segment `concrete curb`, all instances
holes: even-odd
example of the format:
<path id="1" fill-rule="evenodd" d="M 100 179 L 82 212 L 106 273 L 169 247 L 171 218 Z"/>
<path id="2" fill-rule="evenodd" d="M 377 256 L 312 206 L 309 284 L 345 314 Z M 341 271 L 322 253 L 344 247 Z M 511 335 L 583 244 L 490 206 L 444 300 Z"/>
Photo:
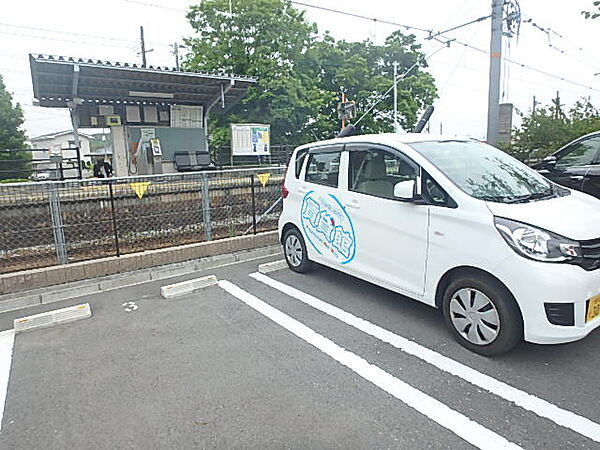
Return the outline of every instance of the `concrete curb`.
<path id="1" fill-rule="evenodd" d="M 284 260 L 280 260 L 276 261 L 263 264 L 258 265 L 258 272 L 264 274 L 276 271 L 281 270 L 288 267 L 287 262 Z"/>
<path id="2" fill-rule="evenodd" d="M 221 255 L 278 244 L 278 231 L 271 231 L 253 235 L 241 236 L 148 251 L 104 258 L 5 274 L 0 275 L 0 295 L 15 293 L 83 280 L 156 267 L 218 255 Z"/>
<path id="3" fill-rule="evenodd" d="M 80 305 L 76 305 L 60 309 L 20 318 L 14 320 L 14 329 L 15 333 L 19 333 L 36 329 L 45 328 L 55 325 L 71 322 L 91 317 L 91 311 L 89 303 L 85 303 Z"/>
<path id="4" fill-rule="evenodd" d="M 197 260 L 167 265 L 139 271 L 68 283 L 41 289 L 37 289 L 14 294 L 0 296 L 0 313 L 18 310 L 50 303 L 67 300 L 83 296 L 153 281 L 161 280 L 194 273 L 244 261 L 249 261 L 270 256 L 276 256 L 281 254 L 281 247 L 277 245 L 263 247 L 226 254 L 210 256 Z"/>
<path id="5" fill-rule="evenodd" d="M 211 275 L 204 277 L 193 279 L 170 285 L 162 286 L 160 291 L 163 298 L 170 299 L 192 293 L 196 291 L 217 284 L 217 276 Z"/>

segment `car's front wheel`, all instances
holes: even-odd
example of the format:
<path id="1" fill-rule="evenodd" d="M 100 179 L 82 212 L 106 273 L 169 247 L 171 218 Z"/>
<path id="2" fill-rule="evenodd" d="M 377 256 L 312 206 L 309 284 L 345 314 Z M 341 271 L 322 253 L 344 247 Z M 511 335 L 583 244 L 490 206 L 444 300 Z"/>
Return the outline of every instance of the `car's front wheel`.
<path id="1" fill-rule="evenodd" d="M 308 258 L 305 242 L 300 232 L 296 229 L 291 229 L 286 232 L 283 241 L 283 248 L 286 261 L 290 269 L 299 273 L 304 273 L 309 271 L 312 267 L 312 263 Z"/>
<path id="2" fill-rule="evenodd" d="M 472 351 L 487 356 L 492 356 L 507 352 L 519 343 L 523 337 L 523 327 L 520 312 L 511 294 L 503 285 L 493 278 L 476 273 L 470 273 L 453 280 L 446 289 L 443 298 L 442 308 L 446 324 L 460 344 Z"/>

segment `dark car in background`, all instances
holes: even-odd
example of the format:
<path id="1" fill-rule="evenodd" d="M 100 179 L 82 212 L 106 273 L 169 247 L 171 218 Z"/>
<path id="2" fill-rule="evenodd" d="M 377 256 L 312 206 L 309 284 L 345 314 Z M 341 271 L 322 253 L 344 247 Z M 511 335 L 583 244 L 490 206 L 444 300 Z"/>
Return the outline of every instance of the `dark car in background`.
<path id="1" fill-rule="evenodd" d="M 584 136 L 571 142 L 533 166 L 537 170 L 542 174 L 551 180 L 566 187 L 578 190 L 594 196 L 600 198 L 600 131 L 598 131 Z"/>

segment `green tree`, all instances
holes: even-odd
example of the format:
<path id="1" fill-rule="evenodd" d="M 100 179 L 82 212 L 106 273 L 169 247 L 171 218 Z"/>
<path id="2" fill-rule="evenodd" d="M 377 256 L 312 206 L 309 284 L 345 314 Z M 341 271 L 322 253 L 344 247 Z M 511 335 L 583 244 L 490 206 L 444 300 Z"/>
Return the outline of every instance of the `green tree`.
<path id="1" fill-rule="evenodd" d="M 288 1 L 276 0 L 256 0 L 251 2 L 238 0 L 205 0 L 196 6 L 192 6 L 187 16 L 192 26 L 197 31 L 197 37 L 185 39 L 191 51 L 184 64 L 185 68 L 247 75 L 256 77 L 258 81 L 249 91 L 241 103 L 231 110 L 227 117 L 216 119 L 216 126 L 224 126 L 234 121 L 270 122 L 272 134 L 282 141 L 294 143 L 299 137 L 298 125 L 303 123 L 312 106 L 314 82 L 298 75 L 297 63 L 313 42 L 316 27 L 305 19 L 304 13 L 294 9 Z M 223 136 L 224 132 L 216 132 L 213 136 Z"/>
<path id="2" fill-rule="evenodd" d="M 541 158 L 557 150 L 567 143 L 581 136 L 600 129 L 600 111 L 593 106 L 589 98 L 583 98 L 576 102 L 567 112 L 557 96 L 549 106 L 539 108 L 534 112 L 522 115 L 522 123 L 520 127 L 515 129 L 512 144 L 508 152 L 522 159 L 532 156 L 536 158 Z"/>
<path id="3" fill-rule="evenodd" d="M 1 75 L 0 76 L 0 179 L 25 178 L 28 176 L 27 163 L 31 155 L 27 152 L 7 152 L 4 150 L 20 150 L 26 148 L 25 142 L 26 138 L 25 134 L 21 127 L 24 121 L 22 109 L 18 103 L 13 106 L 13 100 L 11 94 L 7 91 Z"/>
<path id="4" fill-rule="evenodd" d="M 588 19 L 595 19 L 599 17 L 600 17 L 600 0 L 597 0 L 593 2 L 593 7 L 594 7 L 592 11 L 582 11 L 582 14 Z"/>
<path id="5" fill-rule="evenodd" d="M 391 93 L 384 97 L 381 96 L 393 85 L 393 61 L 399 64 L 398 73 L 401 74 L 417 63 L 416 67 L 407 74 L 398 85 L 398 107 L 400 124 L 406 129 L 412 129 L 417 119 L 418 111 L 423 109 L 438 96 L 432 76 L 421 70 L 427 66 L 413 35 L 406 36 L 396 31 L 388 37 L 383 45 L 378 46 L 369 41 L 357 42 L 336 41 L 328 34 L 313 46 L 306 56 L 305 69 L 311 78 L 316 79 L 321 90 L 323 103 L 319 106 L 317 115 L 312 117 L 313 128 L 320 138 L 332 136 L 340 126 L 335 113 L 341 89 L 346 93 L 347 98 L 356 102 L 359 117 L 373 105 L 372 111 L 366 115 L 359 125 L 362 133 L 377 133 L 393 131 L 393 99 Z"/>
<path id="6" fill-rule="evenodd" d="M 393 61 L 398 61 L 400 74 L 418 61 L 418 65 L 399 85 L 399 106 L 401 125 L 410 130 L 416 121 L 419 111 L 436 99 L 436 90 L 432 76 L 422 70 L 427 66 L 414 36 L 405 36 L 399 32 L 391 34 L 382 46 L 378 46 L 369 41 L 359 42 L 337 41 L 327 33 L 318 39 L 316 25 L 307 21 L 303 12 L 295 10 L 289 0 L 258 0 L 251 2 L 232 0 L 230 9 L 230 0 L 205 0 L 200 5 L 191 7 L 188 18 L 198 35 L 185 41 L 192 50 L 185 63 L 186 68 L 207 71 L 221 71 L 255 76 L 259 79 L 241 102 L 228 115 L 211 119 L 213 142 L 226 145 L 229 141 L 228 123 L 237 121 L 244 122 L 253 121 L 270 123 L 274 142 L 294 144 L 331 137 L 338 131 L 337 107 L 342 89 L 349 99 L 356 101 L 360 117 L 392 84 Z M 361 132 L 374 133 L 392 131 L 392 98 L 389 94 L 360 123 Z"/>

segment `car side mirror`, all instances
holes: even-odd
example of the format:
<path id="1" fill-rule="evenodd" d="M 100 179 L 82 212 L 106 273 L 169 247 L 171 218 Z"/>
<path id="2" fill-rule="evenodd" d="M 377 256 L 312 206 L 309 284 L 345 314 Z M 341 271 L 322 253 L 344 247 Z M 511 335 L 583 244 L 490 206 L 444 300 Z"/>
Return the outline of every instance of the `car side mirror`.
<path id="1" fill-rule="evenodd" d="M 555 156 L 551 155 L 552 156 L 548 156 L 542 160 L 542 167 L 548 169 L 553 169 L 557 162 L 557 158 Z"/>
<path id="2" fill-rule="evenodd" d="M 403 181 L 395 184 L 393 194 L 396 198 L 407 201 L 413 200 L 415 197 L 415 187 L 416 185 L 415 180 L 409 180 Z"/>

